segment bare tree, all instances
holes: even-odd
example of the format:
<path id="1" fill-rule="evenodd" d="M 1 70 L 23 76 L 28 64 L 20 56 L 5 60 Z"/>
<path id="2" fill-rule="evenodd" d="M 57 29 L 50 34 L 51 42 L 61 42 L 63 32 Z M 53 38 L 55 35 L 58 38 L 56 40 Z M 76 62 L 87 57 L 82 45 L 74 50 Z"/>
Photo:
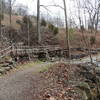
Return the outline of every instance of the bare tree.
<path id="1" fill-rule="evenodd" d="M 3 13 L 3 0 L 0 0 L 0 36 L 2 40 L 2 25 Z"/>
<path id="2" fill-rule="evenodd" d="M 24 16 L 28 14 L 28 7 L 23 5 L 24 4 L 18 4 L 14 6 L 13 7 L 14 13 L 15 13 L 19 15 Z"/>
<path id="3" fill-rule="evenodd" d="M 12 13 L 12 3 L 11 5 L 12 1 L 13 0 L 9 0 L 9 11 L 10 23 L 10 27 L 11 25 L 11 19 L 12 15 L 11 17 Z"/>
<path id="4" fill-rule="evenodd" d="M 54 5 L 46 5 L 48 6 L 40 5 L 46 8 L 48 11 L 47 7 L 51 7 L 49 6 L 54 7 L 58 7 L 62 9 L 63 10 L 64 10 L 65 19 L 66 31 L 66 35 L 67 47 L 68 51 L 67 54 L 67 58 L 70 58 L 71 57 L 70 50 L 70 44 L 69 37 L 68 26 L 68 22 L 67 18 L 68 20 L 67 16 L 68 18 L 67 13 L 66 1 L 64 0 L 63 1 L 64 7 L 61 6 L 54 3 Z M 39 4 L 38 5 L 39 7 Z"/>
<path id="5" fill-rule="evenodd" d="M 63 0 L 64 6 L 65 19 L 66 29 L 66 36 L 67 44 L 68 54 L 67 55 L 69 59 L 71 55 L 70 54 L 70 46 L 69 37 L 68 26 L 67 15 L 66 2 L 67 1 Z"/>
<path id="6" fill-rule="evenodd" d="M 16 0 L 8 0 L 9 8 L 9 25 L 11 29 L 12 23 L 12 8 Z M 9 36 L 10 40 L 11 38 L 11 44 L 12 42 L 12 35 L 10 31 Z"/>
<path id="7" fill-rule="evenodd" d="M 10 23 L 10 27 L 12 23 L 12 8 L 16 0 L 8 0 L 9 6 L 9 15 L 10 21 L 9 19 Z"/>
<path id="8" fill-rule="evenodd" d="M 81 4 L 80 0 L 76 0 L 78 12 L 77 10 L 78 14 L 78 16 L 80 29 L 81 29 L 82 24 L 81 13 Z"/>
<path id="9" fill-rule="evenodd" d="M 79 24 L 82 35 L 82 38 L 83 42 L 88 49 L 88 53 L 90 57 L 91 63 L 93 63 L 91 52 L 91 49 L 90 44 L 86 39 L 85 35 L 84 34 L 84 30 L 85 28 L 83 24 L 82 14 L 82 10 L 84 14 L 84 6 L 82 7 L 81 3 L 83 3 L 79 0 L 76 0 L 77 6 L 78 12 L 77 10 L 78 14 Z M 84 3 L 85 3 L 85 2 L 84 1 Z M 84 19 L 85 21 L 85 18 Z"/>
<path id="10" fill-rule="evenodd" d="M 2 16 L 2 12 L 1 14 L 2 10 L 2 6 L 0 1 L 0 36 L 1 36 L 1 26 Z M 1 38 L 1 37 L 0 37 L 0 38 Z"/>
<path id="11" fill-rule="evenodd" d="M 40 0 L 37 0 L 37 31 L 38 41 L 39 45 L 41 43 L 41 39 L 40 26 Z"/>
<path id="12" fill-rule="evenodd" d="M 28 17 L 27 19 L 27 23 L 28 35 L 28 46 L 30 46 L 30 21 L 29 23 L 30 17 L 28 21 Z"/>
<path id="13" fill-rule="evenodd" d="M 86 9 L 89 16 L 89 18 L 91 29 L 91 33 L 94 29 L 97 30 L 99 17 L 100 3 L 100 1 L 98 0 L 92 1 L 88 0 L 84 0 L 84 4 L 85 8 Z"/>

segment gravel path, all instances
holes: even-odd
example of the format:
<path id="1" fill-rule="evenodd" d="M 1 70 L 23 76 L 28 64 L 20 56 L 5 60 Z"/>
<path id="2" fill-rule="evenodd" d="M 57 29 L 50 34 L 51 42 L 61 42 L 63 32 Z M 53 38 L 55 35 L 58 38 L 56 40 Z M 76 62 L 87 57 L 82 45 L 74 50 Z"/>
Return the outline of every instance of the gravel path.
<path id="1" fill-rule="evenodd" d="M 51 64 L 49 63 L 41 63 L 43 64 L 39 64 L 33 67 L 26 69 L 25 69 L 22 71 L 15 72 L 8 75 L 4 76 L 0 78 L 0 100 L 34 100 L 32 99 L 31 99 L 31 95 L 32 95 L 34 94 L 26 95 L 28 94 L 24 91 L 29 91 L 32 87 L 31 80 L 34 81 L 32 80 L 36 81 L 38 77 L 37 78 L 37 74 L 32 74 L 34 73 L 38 73 L 42 67 Z M 31 91 L 30 92 L 31 94 Z"/>

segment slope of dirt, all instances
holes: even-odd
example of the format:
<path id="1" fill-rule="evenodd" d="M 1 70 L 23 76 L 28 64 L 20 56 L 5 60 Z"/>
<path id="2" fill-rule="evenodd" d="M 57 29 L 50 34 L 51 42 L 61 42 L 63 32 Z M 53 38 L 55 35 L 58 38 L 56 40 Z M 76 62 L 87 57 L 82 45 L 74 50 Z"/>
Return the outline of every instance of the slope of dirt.
<path id="1" fill-rule="evenodd" d="M 22 16 L 12 15 L 12 25 L 15 29 L 19 29 L 21 27 L 15 22 L 18 20 L 22 20 Z M 4 20 L 2 22 L 3 25 L 9 26 L 10 25 L 9 18 L 10 18 L 9 15 L 5 14 L 4 16 Z"/>

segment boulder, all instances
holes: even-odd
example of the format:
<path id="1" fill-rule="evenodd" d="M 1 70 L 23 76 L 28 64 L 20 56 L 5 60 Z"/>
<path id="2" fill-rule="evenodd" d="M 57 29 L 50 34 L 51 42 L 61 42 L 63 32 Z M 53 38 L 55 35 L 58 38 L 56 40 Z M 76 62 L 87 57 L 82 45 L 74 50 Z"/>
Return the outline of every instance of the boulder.
<path id="1" fill-rule="evenodd" d="M 84 72 L 86 71 L 82 72 L 84 71 L 80 72 L 81 75 L 87 79 L 94 83 L 96 83 L 96 77 L 90 72 Z"/>
<path id="2" fill-rule="evenodd" d="M 92 91 L 88 83 L 84 82 L 80 82 L 76 85 L 76 89 L 77 88 L 82 92 L 84 99 L 85 100 L 96 100 L 95 97 L 95 95 Z"/>
<path id="3" fill-rule="evenodd" d="M 86 71 L 91 71 L 93 68 L 91 64 L 87 63 L 85 64 L 81 64 L 76 66 L 79 67 L 81 70 Z"/>
<path id="4" fill-rule="evenodd" d="M 95 70 L 96 74 L 100 77 L 100 67 L 96 67 Z"/>
<path id="5" fill-rule="evenodd" d="M 100 67 L 96 67 L 95 69 L 96 73 L 100 73 Z"/>
<path id="6" fill-rule="evenodd" d="M 11 68 L 9 69 L 13 69 L 15 67 L 12 65 L 7 66 Z"/>
<path id="7" fill-rule="evenodd" d="M 5 67 L 5 68 L 6 71 L 10 71 L 12 69 L 9 67 Z"/>
<path id="8" fill-rule="evenodd" d="M 10 65 L 7 63 L 3 63 L 5 64 L 1 64 L 0 66 L 3 67 L 8 67 Z"/>
<path id="9" fill-rule="evenodd" d="M 1 68 L 0 71 L 1 74 L 6 74 L 6 70 L 3 68 Z"/>
<path id="10" fill-rule="evenodd" d="M 95 73 L 94 75 L 94 67 L 97 74 L 100 74 L 100 70 L 99 67 L 96 67 L 95 69 L 95 67 L 91 65 L 91 67 L 89 64 L 89 66 L 86 64 L 81 64 L 83 65 L 78 65 L 78 68 L 80 68 L 80 72 L 79 70 L 80 75 L 84 76 L 83 77 L 89 81 L 93 82 L 91 83 L 96 83 L 96 79 L 97 80 Z"/>

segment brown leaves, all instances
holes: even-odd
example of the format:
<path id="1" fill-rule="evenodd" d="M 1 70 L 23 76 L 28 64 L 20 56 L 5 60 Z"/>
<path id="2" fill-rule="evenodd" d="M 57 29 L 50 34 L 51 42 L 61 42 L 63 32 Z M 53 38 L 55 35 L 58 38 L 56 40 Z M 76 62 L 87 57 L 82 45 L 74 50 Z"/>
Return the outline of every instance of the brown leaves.
<path id="1" fill-rule="evenodd" d="M 72 88 L 70 83 L 69 85 L 69 79 L 72 79 L 68 77 L 71 75 L 72 75 L 74 74 L 70 74 L 75 72 L 72 71 L 74 70 L 70 71 L 70 65 L 64 64 L 65 63 L 61 63 L 53 65 L 51 69 L 48 70 L 50 71 L 42 73 L 42 77 L 44 77 L 48 83 L 48 87 L 44 89 L 46 90 L 43 91 L 44 97 L 43 95 L 43 100 L 81 100 L 79 99 L 78 99 L 78 95 L 76 91 L 75 91 L 73 87 Z M 76 76 L 72 76 L 74 77 Z M 73 66 L 72 67 L 73 69 Z"/>

